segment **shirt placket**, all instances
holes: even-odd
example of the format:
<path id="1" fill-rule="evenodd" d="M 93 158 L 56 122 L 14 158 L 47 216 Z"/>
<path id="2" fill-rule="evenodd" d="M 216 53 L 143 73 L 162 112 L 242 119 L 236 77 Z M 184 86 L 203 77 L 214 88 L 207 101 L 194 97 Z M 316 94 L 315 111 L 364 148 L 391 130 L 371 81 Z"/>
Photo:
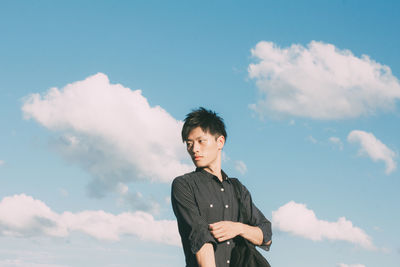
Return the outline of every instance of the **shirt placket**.
<path id="1" fill-rule="evenodd" d="M 220 188 L 221 198 L 223 201 L 223 220 L 226 221 L 231 221 L 232 219 L 232 213 L 231 208 L 232 210 L 232 204 L 230 200 L 229 193 L 226 189 L 227 189 L 227 183 L 228 182 L 224 181 L 220 184 Z M 227 246 L 225 250 L 225 260 L 228 267 L 230 263 L 230 258 L 229 254 L 231 244 L 231 240 L 226 240 L 223 245 Z"/>

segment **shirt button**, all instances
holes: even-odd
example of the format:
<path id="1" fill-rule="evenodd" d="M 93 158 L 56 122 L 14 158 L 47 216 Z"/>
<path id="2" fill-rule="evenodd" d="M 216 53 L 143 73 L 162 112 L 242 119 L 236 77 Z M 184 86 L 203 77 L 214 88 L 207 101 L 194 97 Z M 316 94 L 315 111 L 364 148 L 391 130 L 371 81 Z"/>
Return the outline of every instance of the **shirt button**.
<path id="1" fill-rule="evenodd" d="M 210 204 L 210 208 L 214 207 L 213 206 L 213 204 Z"/>
<path id="2" fill-rule="evenodd" d="M 225 208 L 229 208 L 229 205 L 225 205 Z"/>
<path id="3" fill-rule="evenodd" d="M 224 188 L 221 188 L 222 193 L 224 190 Z"/>
<path id="4" fill-rule="evenodd" d="M 227 260 L 227 264 L 231 263 L 230 262 L 230 260 Z"/>

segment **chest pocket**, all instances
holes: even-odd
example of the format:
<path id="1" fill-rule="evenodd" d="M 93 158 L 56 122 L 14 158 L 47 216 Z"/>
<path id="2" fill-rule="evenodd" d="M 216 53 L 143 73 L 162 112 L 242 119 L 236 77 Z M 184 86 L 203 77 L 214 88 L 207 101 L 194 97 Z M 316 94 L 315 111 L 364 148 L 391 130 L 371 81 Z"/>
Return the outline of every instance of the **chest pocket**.
<path id="1" fill-rule="evenodd" d="M 209 224 L 217 222 L 222 220 L 223 216 L 224 208 L 222 204 L 217 201 L 209 200 L 210 201 L 205 201 L 201 200 L 203 201 L 198 201 L 198 203 L 200 214 Z"/>

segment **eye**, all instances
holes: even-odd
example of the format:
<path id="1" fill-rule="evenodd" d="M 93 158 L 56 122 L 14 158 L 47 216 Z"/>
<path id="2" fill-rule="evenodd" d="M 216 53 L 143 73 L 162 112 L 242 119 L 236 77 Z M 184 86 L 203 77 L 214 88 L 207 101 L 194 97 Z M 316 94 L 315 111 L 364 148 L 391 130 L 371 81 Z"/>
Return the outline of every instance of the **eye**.
<path id="1" fill-rule="evenodd" d="M 186 141 L 186 144 L 187 148 L 191 147 L 193 144 L 193 142 L 191 141 Z"/>

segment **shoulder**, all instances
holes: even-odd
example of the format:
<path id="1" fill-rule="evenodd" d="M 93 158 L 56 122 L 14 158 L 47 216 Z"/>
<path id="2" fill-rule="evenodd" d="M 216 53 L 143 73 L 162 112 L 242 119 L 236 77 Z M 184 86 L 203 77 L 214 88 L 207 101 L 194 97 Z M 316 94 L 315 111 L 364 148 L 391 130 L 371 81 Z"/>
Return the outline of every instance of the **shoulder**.
<path id="1" fill-rule="evenodd" d="M 234 185 L 239 187 L 240 189 L 245 188 L 245 187 L 239 179 L 237 178 L 229 177 L 231 178 L 229 178 Z"/>
<path id="2" fill-rule="evenodd" d="M 235 187 L 237 187 L 242 197 L 247 195 L 248 193 L 249 195 L 249 192 L 245 185 L 237 178 L 229 178 Z"/>
<path id="3" fill-rule="evenodd" d="M 193 183 L 193 182 L 196 178 L 196 175 L 194 171 L 193 172 L 187 173 L 183 175 L 177 177 L 173 179 L 172 185 L 172 189 L 176 188 L 177 187 L 188 186 Z"/>
<path id="4" fill-rule="evenodd" d="M 193 197 L 194 195 L 194 186 L 195 182 L 194 181 L 195 177 L 194 172 L 190 172 L 192 173 L 187 173 L 183 175 L 179 176 L 175 178 L 174 179 L 171 186 L 171 197 L 172 202 L 173 202 L 178 199 L 188 199 Z"/>

